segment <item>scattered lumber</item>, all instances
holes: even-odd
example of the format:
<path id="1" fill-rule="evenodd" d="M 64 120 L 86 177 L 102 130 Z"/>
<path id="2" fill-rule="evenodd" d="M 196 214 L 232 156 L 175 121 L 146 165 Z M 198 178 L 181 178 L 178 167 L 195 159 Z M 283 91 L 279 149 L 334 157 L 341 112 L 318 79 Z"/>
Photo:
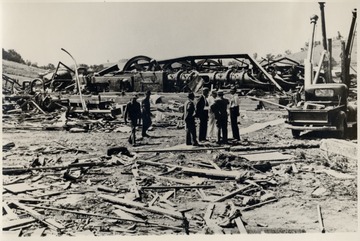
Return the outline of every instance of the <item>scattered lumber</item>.
<path id="1" fill-rule="evenodd" d="M 31 216 L 42 223 L 52 228 L 54 228 L 57 230 L 61 230 L 65 228 L 63 225 L 57 222 L 53 219 L 48 218 L 41 214 L 29 207 L 25 205 L 18 202 L 13 202 L 14 205 L 23 210 Z"/>
<path id="2" fill-rule="evenodd" d="M 220 202 L 232 197 L 242 192 L 248 188 L 252 186 L 252 184 L 248 185 L 247 185 L 236 190 L 230 193 L 215 200 L 214 202 Z"/>
<path id="3" fill-rule="evenodd" d="M 107 165 L 103 162 L 82 162 L 80 163 L 73 163 L 66 165 L 47 166 L 39 167 L 16 167 L 18 168 L 10 167 L 3 167 L 3 175 L 10 175 L 28 172 L 31 171 L 40 170 L 59 169 L 66 169 L 78 167 L 85 167 L 102 166 Z"/>
<path id="4" fill-rule="evenodd" d="M 98 196 L 106 201 L 122 205 L 140 209 L 151 212 L 159 214 L 171 216 L 171 217 L 182 220 L 183 219 L 181 213 L 176 211 L 168 210 L 161 208 L 153 206 L 149 207 L 146 207 L 144 204 L 137 202 L 127 200 L 118 198 L 113 196 L 107 195 L 100 195 Z"/>

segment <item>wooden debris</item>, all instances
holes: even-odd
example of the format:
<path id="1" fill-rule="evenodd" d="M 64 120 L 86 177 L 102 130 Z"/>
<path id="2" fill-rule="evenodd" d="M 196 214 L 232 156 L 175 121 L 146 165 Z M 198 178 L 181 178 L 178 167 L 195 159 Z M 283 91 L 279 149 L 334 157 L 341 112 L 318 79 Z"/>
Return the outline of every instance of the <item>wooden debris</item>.
<path id="1" fill-rule="evenodd" d="M 357 160 L 357 152 L 358 154 L 357 147 L 358 145 L 354 143 L 345 140 L 335 139 L 323 139 L 320 145 L 320 149 L 327 153 L 337 154 L 355 160 Z"/>
<path id="2" fill-rule="evenodd" d="M 273 199 L 263 202 L 258 203 L 253 205 L 242 208 L 241 211 L 246 211 L 251 210 L 255 208 L 260 207 L 266 204 L 278 201 L 277 199 Z"/>
<path id="3" fill-rule="evenodd" d="M 13 202 L 17 207 L 23 210 L 29 214 L 31 216 L 41 222 L 48 226 L 57 229 L 55 230 L 61 229 L 59 230 L 66 228 L 61 224 L 52 219 L 48 218 L 47 218 L 31 208 L 22 204 L 18 202 Z"/>
<path id="4" fill-rule="evenodd" d="M 265 153 L 262 153 L 245 155 L 241 155 L 239 156 L 246 159 L 249 161 L 255 162 L 260 161 L 277 161 L 286 160 L 290 159 L 294 157 L 293 155 L 285 155 L 279 152 L 269 152 Z"/>
<path id="5" fill-rule="evenodd" d="M 147 221 L 141 220 L 137 220 L 131 219 L 131 220 L 124 218 L 116 216 L 107 215 L 103 214 L 98 214 L 84 211 L 76 210 L 65 209 L 53 207 L 37 205 L 30 204 L 27 206 L 38 208 L 52 210 L 62 212 L 72 213 L 80 215 L 89 216 L 101 217 L 102 218 L 119 220 L 126 221 L 130 221 L 144 223 Z"/>
<path id="6" fill-rule="evenodd" d="M 212 220 L 211 217 L 215 208 L 215 204 L 214 203 L 210 203 L 207 208 L 206 212 L 203 218 L 206 224 L 214 233 L 215 234 L 219 234 L 224 233 L 223 229 L 219 226 L 216 224 L 215 220 Z"/>
<path id="7" fill-rule="evenodd" d="M 256 123 L 248 127 L 244 128 L 241 129 L 241 134 L 246 134 L 260 130 L 270 126 L 273 126 L 285 123 L 285 119 L 278 119 L 270 121 L 263 123 Z"/>
<path id="8" fill-rule="evenodd" d="M 325 233 L 325 229 L 323 219 L 320 205 L 317 205 L 318 218 L 319 222 L 320 228 L 321 233 Z"/>
<path id="9" fill-rule="evenodd" d="M 9 230 L 13 228 L 20 227 L 26 225 L 31 224 L 37 221 L 33 218 L 23 218 L 21 219 L 17 219 L 4 221 L 2 225 L 2 229 L 5 230 Z"/>
<path id="10" fill-rule="evenodd" d="M 149 206 L 153 206 L 154 204 L 160 197 L 158 194 L 159 193 L 156 193 L 152 200 L 149 202 Z"/>
<path id="11" fill-rule="evenodd" d="M 338 172 L 334 170 L 328 169 L 322 169 L 320 170 L 316 170 L 315 173 L 326 173 L 326 174 L 334 177 L 338 179 L 354 179 L 357 177 L 349 174 Z"/>
<path id="12" fill-rule="evenodd" d="M 3 201 L 2 206 L 5 211 L 6 215 L 3 217 L 5 217 L 9 220 L 17 219 L 19 218 L 12 210 L 7 204 L 8 203 L 4 202 Z M 4 216 L 4 213 L 3 214 Z"/>
<path id="13" fill-rule="evenodd" d="M 230 148 L 226 146 L 220 147 L 197 147 L 189 146 L 186 148 L 182 147 L 177 148 L 171 147 L 173 148 L 155 149 L 143 150 L 145 149 L 139 150 L 134 150 L 134 152 L 140 153 L 155 152 L 159 153 L 168 152 L 198 152 L 212 150 L 227 150 Z"/>
<path id="14" fill-rule="evenodd" d="M 220 202 L 232 197 L 242 192 L 251 186 L 252 186 L 251 184 L 249 185 L 247 185 L 232 192 L 215 200 L 214 202 Z"/>
<path id="15" fill-rule="evenodd" d="M 122 210 L 118 209 L 117 210 L 113 210 L 113 213 L 124 219 L 129 220 L 135 221 L 134 222 L 138 221 L 140 220 L 136 218 L 130 214 L 129 214 Z"/>
<path id="16" fill-rule="evenodd" d="M 239 152 L 247 151 L 264 150 L 271 150 L 276 149 L 281 150 L 302 148 L 303 149 L 315 148 L 319 148 L 320 146 L 320 144 L 308 144 L 302 143 L 300 144 L 291 144 L 287 145 L 269 146 L 248 147 L 240 146 L 236 146 L 230 147 L 230 151 Z"/>
<path id="17" fill-rule="evenodd" d="M 145 175 L 154 176 L 156 179 L 169 181 L 177 183 L 186 184 L 191 185 L 192 183 L 192 181 L 180 179 L 176 178 L 160 176 L 153 173 L 148 172 L 140 170 L 139 171 L 139 172 L 145 174 Z"/>
<path id="18" fill-rule="evenodd" d="M 209 170 L 205 169 L 193 168 L 186 167 L 182 167 L 181 169 L 183 173 L 193 175 L 201 176 L 205 176 L 209 178 L 219 178 L 224 179 L 228 178 L 232 179 L 236 179 L 241 173 L 240 171 L 233 171 L 215 170 L 211 169 Z"/>
<path id="19" fill-rule="evenodd" d="M 115 206 L 116 208 L 132 214 L 138 216 L 142 218 L 147 216 L 141 211 L 130 208 L 129 208 L 119 205 L 114 204 L 114 208 Z"/>
<path id="20" fill-rule="evenodd" d="M 242 217 L 236 217 L 238 218 L 234 219 L 240 233 L 241 234 L 248 234 L 248 233 L 245 227 L 241 218 Z"/>
<path id="21" fill-rule="evenodd" d="M 34 167 L 30 168 L 22 167 L 15 168 L 11 167 L 7 168 L 8 167 L 3 167 L 3 175 L 9 175 L 22 173 L 31 171 L 40 170 L 59 169 L 66 169 L 78 167 L 86 167 L 99 166 L 103 166 L 106 164 L 103 162 L 81 162 L 77 163 L 73 163 L 66 165 L 49 166 L 39 167 Z"/>
<path id="22" fill-rule="evenodd" d="M 4 189 L 14 194 L 17 194 L 29 191 L 33 191 L 39 189 L 36 187 L 34 187 L 26 183 L 19 183 L 15 184 L 7 185 L 3 186 Z"/>
<path id="23" fill-rule="evenodd" d="M 127 200 L 118 198 L 113 196 L 105 195 L 100 195 L 98 196 L 106 201 L 107 201 L 118 204 L 131 207 L 142 209 L 146 211 L 147 211 L 164 215 L 168 215 L 174 218 L 178 219 L 182 219 L 182 217 L 181 213 L 170 210 L 168 210 L 161 208 L 153 206 L 149 207 L 146 207 L 144 204 L 137 202 Z"/>
<path id="24" fill-rule="evenodd" d="M 327 189 L 322 187 L 319 187 L 315 189 L 311 194 L 312 197 L 321 197 L 328 194 L 328 190 Z"/>
<path id="25" fill-rule="evenodd" d="M 206 189 L 215 188 L 215 185 L 180 185 L 175 185 L 177 186 L 172 185 L 170 186 L 139 186 L 139 189 L 142 190 L 161 190 L 174 189 L 178 190 L 179 189 Z"/>

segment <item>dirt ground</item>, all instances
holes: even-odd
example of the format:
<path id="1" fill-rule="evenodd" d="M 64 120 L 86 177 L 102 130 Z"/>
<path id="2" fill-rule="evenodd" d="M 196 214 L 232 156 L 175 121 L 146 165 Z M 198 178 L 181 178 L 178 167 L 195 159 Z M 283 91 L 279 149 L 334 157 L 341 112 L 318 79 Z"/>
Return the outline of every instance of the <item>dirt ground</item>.
<path id="1" fill-rule="evenodd" d="M 295 232 L 320 233 L 320 227 L 317 206 L 321 206 L 325 229 L 328 233 L 356 232 L 358 226 L 357 219 L 357 162 L 353 160 L 334 155 L 325 155 L 319 148 L 275 149 L 283 154 L 291 154 L 298 172 L 293 171 L 290 163 L 280 164 L 265 172 L 254 170 L 249 161 L 238 157 L 242 152 L 230 153 L 224 150 L 188 152 L 138 153 L 135 160 L 158 160 L 163 163 L 192 167 L 198 167 L 196 163 L 206 163 L 208 159 L 213 161 L 224 170 L 235 170 L 246 172 L 256 180 L 255 175 L 259 175 L 272 183 L 261 183 L 259 189 L 245 194 L 257 200 L 264 194 L 270 194 L 276 197 L 277 201 L 246 211 L 242 211 L 242 219 L 249 233 L 270 232 Z M 3 130 L 3 143 L 14 142 L 16 146 L 3 154 L 3 166 L 28 166 L 39 155 L 45 157 L 48 162 L 56 160 L 61 164 L 79 160 L 98 159 L 108 162 L 113 160 L 105 157 L 108 148 L 115 146 L 125 146 L 132 152 L 169 147 L 184 143 L 185 131 L 174 126 L 164 127 L 155 124 L 150 132 L 151 138 L 139 139 L 140 134 L 138 130 L 139 146 L 133 147 L 127 143 L 128 134 L 109 132 L 70 133 L 64 130 L 58 131 Z M 76 209 L 111 215 L 117 205 L 103 200 L 98 196 L 104 193 L 96 189 L 99 184 L 114 188 L 124 187 L 134 178 L 130 166 L 116 165 L 109 167 L 93 167 L 81 178 L 72 182 L 71 186 L 62 195 L 45 198 L 44 204 L 69 209 Z M 241 98 L 240 132 L 242 141 L 236 145 L 243 147 L 257 147 L 311 144 L 320 144 L 321 138 L 315 133 L 309 133 L 296 140 L 292 138 L 290 130 L 286 129 L 283 123 L 246 134 L 241 134 L 241 130 L 255 123 L 261 123 L 285 117 L 287 111 L 274 110 L 255 111 L 256 102 Z M 45 236 L 82 235 L 151 235 L 183 233 L 182 231 L 156 227 L 152 228 L 139 224 L 133 229 L 133 223 L 116 220 L 49 210 L 44 210 L 43 214 L 54 219 L 66 227 L 66 231 L 60 233 L 48 228 L 44 232 Z M 190 233 L 202 234 L 212 233 L 202 219 L 210 202 L 204 201 L 196 190 L 177 190 L 175 194 L 168 199 L 176 205 L 177 210 L 192 208 L 186 215 L 189 221 Z M 38 185 L 48 185 L 48 190 L 62 190 L 68 182 L 61 177 L 60 171 L 36 171 L 25 181 Z M 217 188 L 204 190 L 206 195 L 218 197 L 246 185 L 235 181 L 204 178 L 203 184 L 213 185 Z M 239 208 L 244 207 L 245 195 L 237 195 L 229 199 L 216 203 L 212 219 L 219 223 L 223 220 L 227 205 L 230 200 Z M 181 227 L 182 221 L 167 216 L 145 212 L 148 219 L 159 224 Z M 354 179 L 339 179 L 316 170 L 331 169 L 351 175 Z M 140 172 L 141 184 L 148 182 L 158 185 L 169 185 L 169 182 L 155 178 Z M 168 171 L 170 168 L 139 165 L 138 170 L 159 174 Z M 164 176 L 188 180 L 195 178 L 176 170 Z M 36 223 L 23 230 L 22 236 L 30 236 L 43 225 Z M 154 191 L 142 191 L 141 202 L 148 203 L 153 197 Z M 240 233 L 235 224 L 223 228 L 225 234 Z M 20 194 L 16 197 L 31 197 L 42 193 L 39 191 Z M 69 147 L 87 152 L 75 151 L 53 151 L 60 147 Z M 3 185 L 16 177 L 3 175 Z M 14 198 L 12 194 L 2 192 L 4 200 Z M 120 197 L 131 197 L 132 193 L 124 193 L 116 194 Z M 317 196 L 312 193 L 317 189 L 325 190 Z M 211 143 L 204 143 L 205 147 L 216 146 Z M 218 156 L 231 155 L 223 160 Z M 158 205 L 167 208 L 172 208 L 158 202 Z M 43 175 L 41 179 L 36 179 L 39 175 Z"/>

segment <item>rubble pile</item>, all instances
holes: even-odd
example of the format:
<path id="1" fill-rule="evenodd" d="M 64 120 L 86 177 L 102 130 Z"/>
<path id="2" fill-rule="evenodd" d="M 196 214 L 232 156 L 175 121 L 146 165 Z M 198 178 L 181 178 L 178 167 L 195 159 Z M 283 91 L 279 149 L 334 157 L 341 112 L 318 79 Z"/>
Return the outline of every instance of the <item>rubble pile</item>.
<path id="1" fill-rule="evenodd" d="M 106 155 L 96 156 L 89 151 L 68 147 L 63 143 L 58 143 L 52 147 L 32 147 L 27 155 L 28 164 L 24 165 L 3 166 L 3 219 L 5 224 L 3 230 L 16 236 L 62 236 L 91 235 L 98 236 L 118 234 L 128 235 L 190 234 L 202 233 L 207 234 L 253 233 L 264 232 L 306 232 L 302 229 L 284 229 L 270 225 L 244 215 L 249 211 L 275 203 L 288 195 L 282 189 L 293 179 L 298 179 L 305 175 L 320 175 L 325 174 L 332 178 L 340 172 L 329 169 L 310 170 L 301 156 L 273 151 L 237 152 L 235 147 L 229 151 L 208 147 L 205 155 L 193 155 L 171 151 L 162 153 L 155 150 L 153 154 L 131 152 L 125 147 L 121 146 L 109 148 Z M 317 186 L 310 195 L 314 198 L 321 198 L 331 193 L 335 186 Z M 5 159 L 10 158 L 12 153 L 16 153 L 23 147 L 17 147 L 12 141 L 3 145 Z M 355 175 L 343 173 L 339 178 L 352 183 Z M 61 158 L 63 153 L 79 156 L 77 159 Z M 292 187 L 293 193 L 306 194 L 297 187 Z M 347 190 L 356 191 L 356 185 Z"/>

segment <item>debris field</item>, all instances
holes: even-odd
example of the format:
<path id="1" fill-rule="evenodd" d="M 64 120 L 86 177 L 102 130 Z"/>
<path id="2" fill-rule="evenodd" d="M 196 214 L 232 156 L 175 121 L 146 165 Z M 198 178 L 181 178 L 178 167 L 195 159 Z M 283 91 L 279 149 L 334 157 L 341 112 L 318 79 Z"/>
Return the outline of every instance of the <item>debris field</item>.
<path id="1" fill-rule="evenodd" d="M 241 141 L 219 146 L 212 142 L 204 142 L 195 147 L 185 145 L 185 131 L 181 120 L 182 114 L 179 110 L 185 99 L 185 94 L 178 94 L 176 101 L 169 93 L 160 101 L 152 104 L 153 124 L 150 130 L 151 138 L 139 138 L 141 126 L 137 132 L 139 145 L 133 147 L 127 143 L 130 127 L 124 124 L 121 114 L 115 117 L 108 114 L 93 116 L 67 116 L 65 111 L 60 109 L 50 114 L 42 113 L 35 108 L 31 113 L 13 111 L 3 115 L 3 234 L 16 237 L 65 236 L 89 235 L 94 236 L 118 235 L 211 234 L 352 232 L 357 231 L 357 183 L 356 140 L 335 140 L 323 133 L 308 132 L 298 139 L 293 139 L 289 130 L 283 125 L 287 112 L 276 107 L 256 110 L 257 102 L 241 96 L 240 134 Z"/>

